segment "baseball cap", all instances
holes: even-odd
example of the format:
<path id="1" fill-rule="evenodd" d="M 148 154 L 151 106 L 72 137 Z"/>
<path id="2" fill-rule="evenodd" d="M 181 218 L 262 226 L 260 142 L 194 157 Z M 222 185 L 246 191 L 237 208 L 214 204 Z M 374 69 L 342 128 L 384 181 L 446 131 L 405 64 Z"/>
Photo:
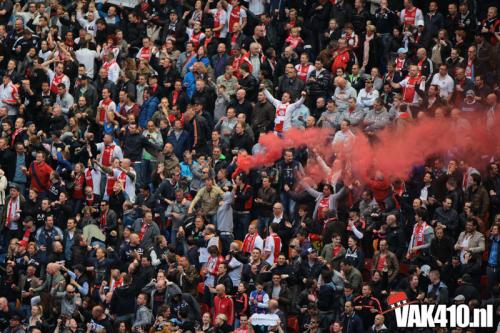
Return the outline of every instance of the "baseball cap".
<path id="1" fill-rule="evenodd" d="M 20 188 L 19 187 L 16 183 L 12 182 L 10 182 L 9 185 L 10 188 L 17 189 L 19 191 Z"/>
<path id="2" fill-rule="evenodd" d="M 408 52 L 406 48 L 399 48 L 397 51 L 398 54 L 406 54 Z"/>
<path id="3" fill-rule="evenodd" d="M 461 302 L 465 301 L 465 296 L 463 295 L 457 295 L 454 299 L 454 301 L 463 301 Z"/>
<path id="4" fill-rule="evenodd" d="M 424 26 L 424 21 L 423 20 L 419 20 L 416 22 L 416 26 Z"/>

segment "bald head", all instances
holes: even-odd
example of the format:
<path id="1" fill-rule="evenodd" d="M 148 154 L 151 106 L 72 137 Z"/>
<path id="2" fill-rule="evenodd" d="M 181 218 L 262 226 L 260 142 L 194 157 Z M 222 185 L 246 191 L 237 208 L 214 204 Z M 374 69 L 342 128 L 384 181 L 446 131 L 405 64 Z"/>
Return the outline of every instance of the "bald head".
<path id="1" fill-rule="evenodd" d="M 346 80 L 344 78 L 340 77 L 336 77 L 335 80 L 335 85 L 340 88 L 342 89 L 345 88 L 346 84 Z"/>

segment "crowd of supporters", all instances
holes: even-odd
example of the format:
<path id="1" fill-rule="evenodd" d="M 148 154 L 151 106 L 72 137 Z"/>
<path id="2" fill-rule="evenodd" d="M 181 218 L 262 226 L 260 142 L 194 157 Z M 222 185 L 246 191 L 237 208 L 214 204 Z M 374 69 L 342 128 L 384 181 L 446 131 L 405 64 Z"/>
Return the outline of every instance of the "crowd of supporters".
<path id="1" fill-rule="evenodd" d="M 266 152 L 258 137 L 271 135 L 280 141 L 290 129 L 330 129 L 323 146 L 351 148 L 361 136 L 376 146 L 381 131 L 398 131 L 401 137 L 421 122 L 444 121 L 466 140 L 469 131 L 478 130 L 498 140 L 500 77 L 500 24 L 497 1 L 389 0 L 285 0 L 98 0 L 0 0 L 0 327 L 1 333 L 148 333 L 253 333 L 278 332 L 282 333 L 495 332 L 500 315 L 500 235 L 500 142 L 489 142 L 491 153 L 481 156 L 453 146 L 421 160 L 404 178 L 373 169 L 367 174 L 353 174 L 338 154 L 324 154 L 325 148 L 299 146 L 284 150 L 280 159 L 244 172 L 237 159 Z M 409 302 L 428 304 L 467 304 L 471 310 L 489 304 L 495 305 L 494 328 L 398 328 L 386 300 L 393 291 L 405 291 Z M 325 176 L 319 183 L 306 173 L 311 162 L 321 167 Z"/>

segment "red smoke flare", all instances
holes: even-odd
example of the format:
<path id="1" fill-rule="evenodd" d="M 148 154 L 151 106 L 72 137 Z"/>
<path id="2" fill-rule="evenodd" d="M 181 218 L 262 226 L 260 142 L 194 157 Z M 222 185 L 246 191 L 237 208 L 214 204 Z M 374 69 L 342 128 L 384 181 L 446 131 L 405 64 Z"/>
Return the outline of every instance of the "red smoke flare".
<path id="1" fill-rule="evenodd" d="M 423 164 L 427 157 L 438 154 L 447 154 L 451 157 L 467 160 L 471 166 L 485 163 L 485 156 L 497 155 L 500 150 L 500 121 L 496 121 L 490 131 L 486 131 L 484 118 L 469 121 L 462 117 L 454 117 L 447 118 L 428 118 L 406 122 L 406 126 L 397 125 L 391 128 L 387 128 L 377 133 L 377 139 L 373 144 L 359 129 L 355 129 L 356 137 L 352 150 L 343 154 L 338 148 L 331 145 L 331 134 L 328 130 L 315 128 L 306 130 L 292 129 L 286 132 L 283 139 L 273 134 L 266 134 L 261 136 L 260 143 L 266 152 L 250 156 L 241 156 L 237 161 L 238 167 L 245 171 L 265 165 L 271 165 L 280 159 L 284 148 L 297 148 L 305 145 L 320 154 L 327 162 L 334 153 L 341 157 L 343 167 L 350 166 L 349 170 L 358 177 L 363 177 L 371 171 L 378 170 L 389 176 L 397 176 L 405 178 L 409 175 L 413 166 Z M 318 182 L 331 177 L 311 159 L 306 169 L 306 175 Z"/>

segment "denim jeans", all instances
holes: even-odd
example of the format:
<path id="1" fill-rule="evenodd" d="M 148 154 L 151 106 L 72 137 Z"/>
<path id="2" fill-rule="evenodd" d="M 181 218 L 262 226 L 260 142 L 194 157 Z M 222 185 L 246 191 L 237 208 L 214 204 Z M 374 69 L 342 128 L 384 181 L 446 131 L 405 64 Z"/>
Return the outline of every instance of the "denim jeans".
<path id="1" fill-rule="evenodd" d="M 134 314 L 128 314 L 124 315 L 118 316 L 116 318 L 116 322 L 120 323 L 121 322 L 128 322 L 126 323 L 130 324 L 132 323 L 134 318 Z"/>
<path id="2" fill-rule="evenodd" d="M 233 234 L 224 232 L 221 232 L 220 237 L 221 244 L 222 250 L 222 255 L 224 256 L 228 253 L 230 248 L 230 244 L 233 242 L 234 238 Z"/>
<path id="3" fill-rule="evenodd" d="M 264 231 L 268 232 L 267 231 L 271 219 L 270 217 L 258 216 L 258 223 L 259 221 L 258 228 L 259 234 L 262 238 L 264 235 Z"/>
<path id="4" fill-rule="evenodd" d="M 499 281 L 500 283 L 500 269 L 496 267 L 495 268 L 493 267 L 487 266 L 486 270 L 488 281 L 488 289 L 490 292 L 491 294 L 494 285 L 498 284 Z"/>
<path id="5" fill-rule="evenodd" d="M 31 305 L 29 304 L 21 304 L 21 308 L 20 310 L 23 315 L 23 319 L 24 318 L 28 319 L 30 317 L 31 313 Z"/>
<path id="6" fill-rule="evenodd" d="M 293 217 L 295 212 L 295 205 L 296 205 L 295 201 L 288 196 L 286 192 L 281 192 L 280 195 L 280 200 L 283 206 L 284 213 L 288 215 L 289 217 Z"/>
<path id="7" fill-rule="evenodd" d="M 153 172 L 156 168 L 157 163 L 156 161 L 146 160 L 142 160 L 142 164 L 141 168 L 142 172 L 141 179 L 142 184 L 149 184 L 152 191 L 151 177 Z"/>
<path id="8" fill-rule="evenodd" d="M 78 214 L 76 213 L 80 213 L 83 206 L 83 202 L 85 202 L 81 199 L 77 199 L 73 200 L 73 213 L 75 217 Z"/>
<path id="9" fill-rule="evenodd" d="M 383 50 L 382 55 L 380 61 L 381 62 L 380 71 L 381 74 L 385 74 L 387 70 L 387 64 L 391 56 L 389 52 L 389 48 L 391 40 L 391 34 L 389 33 L 383 33 L 381 37 L 381 41 Z"/>
<path id="10" fill-rule="evenodd" d="M 250 220 L 250 214 L 249 212 L 239 211 L 235 211 L 234 214 L 234 233 L 235 239 L 242 241 L 243 241 L 248 229 L 249 224 Z"/>
<path id="11" fill-rule="evenodd" d="M 145 184 L 144 182 L 143 175 L 143 165 L 141 161 L 138 161 L 133 163 L 133 167 L 136 173 L 136 188 L 139 188 Z"/>

